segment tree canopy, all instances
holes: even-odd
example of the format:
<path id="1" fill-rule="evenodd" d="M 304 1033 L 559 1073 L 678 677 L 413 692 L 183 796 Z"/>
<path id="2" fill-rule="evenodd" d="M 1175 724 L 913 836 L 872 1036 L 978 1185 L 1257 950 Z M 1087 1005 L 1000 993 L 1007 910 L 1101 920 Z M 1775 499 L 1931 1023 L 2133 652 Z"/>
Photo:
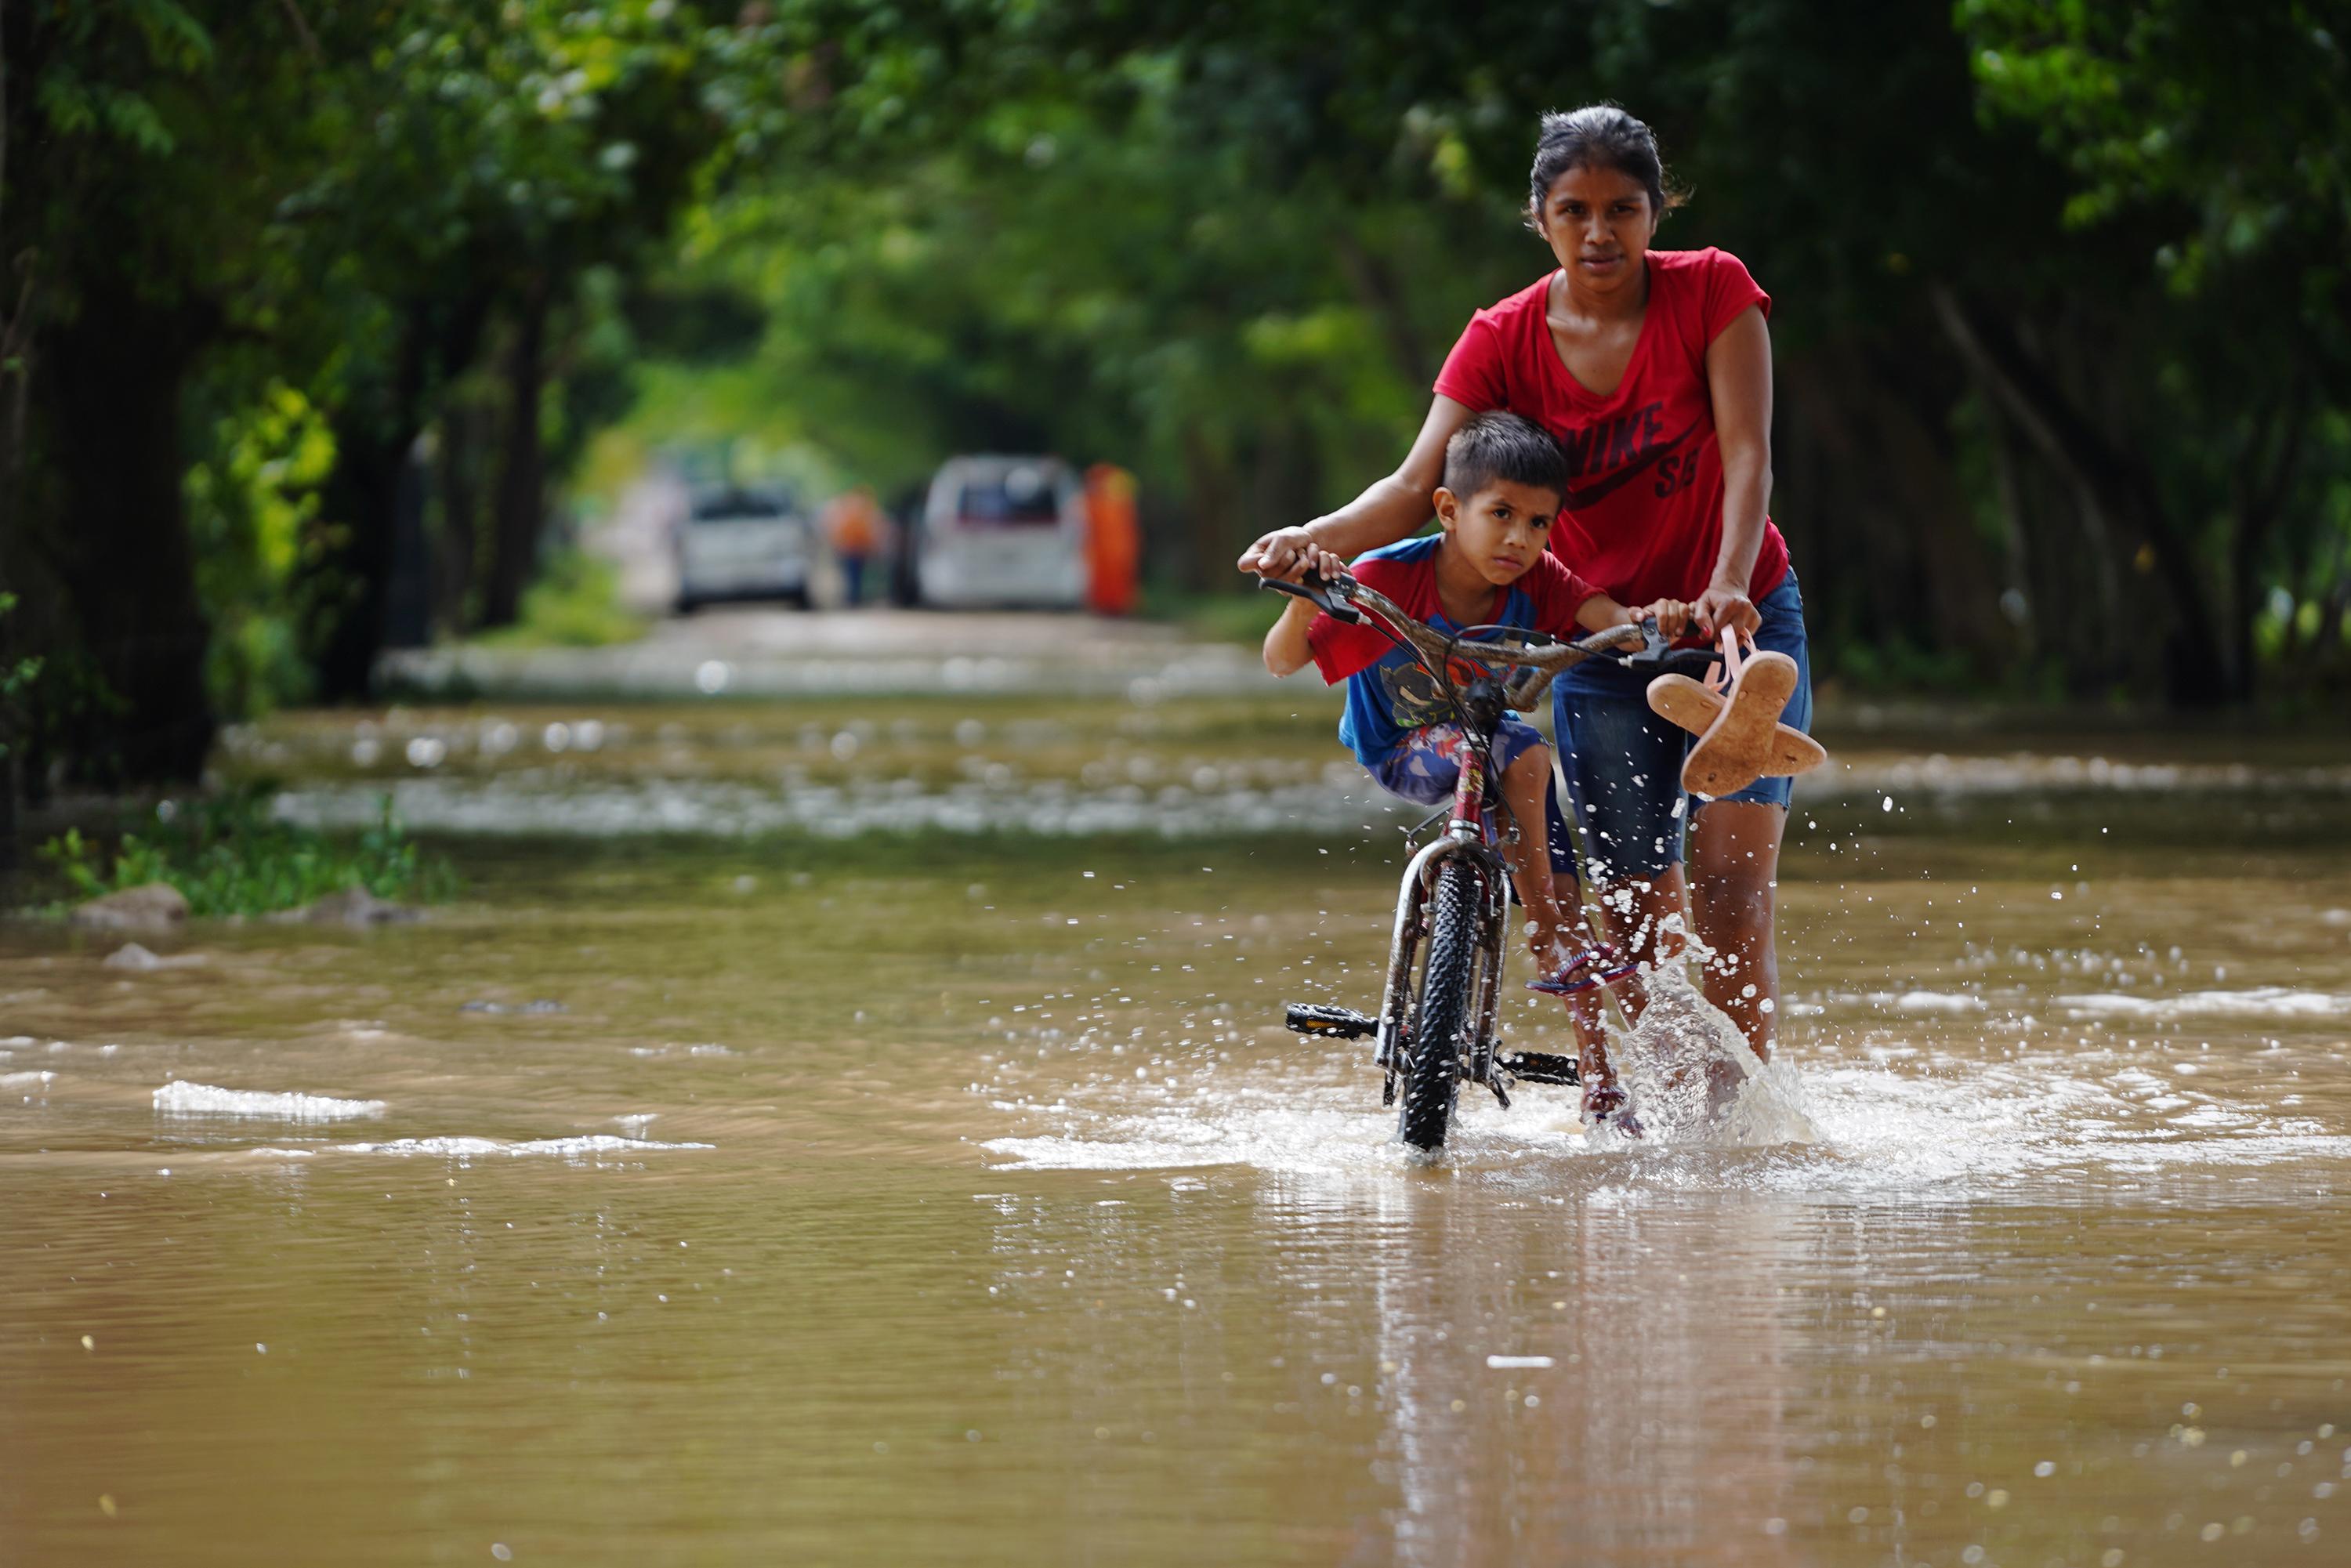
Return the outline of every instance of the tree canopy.
<path id="1" fill-rule="evenodd" d="M 2332 6 L 1962 0 L 1948 10 L 1835 0 L 1610 0 L 1443 12 L 1334 0 L 1243 0 L 1201 8 L 1034 0 L 9 0 L 0 11 L 0 589 L 16 593 L 0 660 L 44 659 L 5 712 L 7 765 L 122 779 L 193 775 L 220 716 L 276 695 L 360 695 L 387 636 L 455 635 L 513 618 L 556 497 L 595 430 L 623 419 L 649 437 L 755 425 L 812 448 L 839 476 L 902 485 L 956 450 L 1015 444 L 1123 461 L 1143 473 L 1157 573 L 1215 587 L 1246 537 L 1336 503 L 1396 461 L 1461 322 L 1548 265 L 1518 220 L 1536 114 L 1611 98 L 1652 121 L 1692 200 L 1659 243 L 1729 246 L 1775 296 L 1777 495 L 1831 675 L 2221 703 L 2341 689 L 2351 663 L 2351 87 Z"/>

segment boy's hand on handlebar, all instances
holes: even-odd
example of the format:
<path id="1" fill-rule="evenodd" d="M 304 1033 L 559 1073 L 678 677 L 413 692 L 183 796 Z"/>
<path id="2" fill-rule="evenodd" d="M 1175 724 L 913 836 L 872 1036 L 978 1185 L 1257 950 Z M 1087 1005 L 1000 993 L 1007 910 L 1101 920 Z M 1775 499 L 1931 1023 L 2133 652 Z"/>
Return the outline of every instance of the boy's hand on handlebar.
<path id="1" fill-rule="evenodd" d="M 1279 580 L 1302 582 L 1311 577 L 1322 585 L 1336 584 L 1348 575 L 1347 563 L 1333 552 L 1309 543 L 1290 570 L 1280 574 Z"/>
<path id="2" fill-rule="evenodd" d="M 1688 634 L 1696 627 L 1697 618 L 1694 607 L 1687 601 L 1666 598 L 1630 612 L 1633 623 L 1654 621 L 1661 635 L 1669 643 Z"/>
<path id="3" fill-rule="evenodd" d="M 1304 526 L 1276 529 L 1260 538 L 1240 555 L 1237 564 L 1240 571 L 1284 580 L 1296 580 L 1301 559 L 1319 548 Z"/>

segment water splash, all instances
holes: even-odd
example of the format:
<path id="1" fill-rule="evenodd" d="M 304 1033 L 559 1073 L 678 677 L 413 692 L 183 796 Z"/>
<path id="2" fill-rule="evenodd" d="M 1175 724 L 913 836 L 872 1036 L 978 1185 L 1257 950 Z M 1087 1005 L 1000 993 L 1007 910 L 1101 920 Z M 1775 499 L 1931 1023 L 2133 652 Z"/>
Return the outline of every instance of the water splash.
<path id="1" fill-rule="evenodd" d="M 1712 955 L 1692 937 L 1683 960 L 1644 971 L 1647 999 L 1638 1025 L 1613 1032 L 1611 1054 L 1650 1145 L 1756 1147 L 1819 1141 L 1794 1069 L 1783 1061 L 1768 1063 L 1759 1059 L 1738 1027 L 1690 982 L 1688 960 L 1706 961 Z M 1594 1147 L 1635 1146 L 1614 1129 L 1594 1128 Z"/>

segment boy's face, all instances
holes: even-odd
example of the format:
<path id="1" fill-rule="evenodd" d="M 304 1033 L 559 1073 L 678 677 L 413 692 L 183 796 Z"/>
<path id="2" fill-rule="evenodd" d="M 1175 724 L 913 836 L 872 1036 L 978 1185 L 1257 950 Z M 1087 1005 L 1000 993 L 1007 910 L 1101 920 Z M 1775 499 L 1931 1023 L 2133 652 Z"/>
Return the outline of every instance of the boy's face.
<path id="1" fill-rule="evenodd" d="M 1499 478 L 1465 499 L 1440 486 L 1435 494 L 1436 507 L 1448 544 L 1486 580 L 1499 587 L 1513 582 L 1530 570 L 1546 547 L 1550 529 L 1562 503 L 1557 491 Z"/>

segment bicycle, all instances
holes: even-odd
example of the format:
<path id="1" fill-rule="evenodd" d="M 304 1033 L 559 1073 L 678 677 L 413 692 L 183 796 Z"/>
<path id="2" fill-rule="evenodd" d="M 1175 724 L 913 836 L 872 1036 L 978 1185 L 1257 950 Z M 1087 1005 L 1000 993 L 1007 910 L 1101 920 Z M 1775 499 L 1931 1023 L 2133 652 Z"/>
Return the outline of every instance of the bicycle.
<path id="1" fill-rule="evenodd" d="M 1605 630 L 1572 643 L 1517 628 L 1486 625 L 1445 634 L 1407 613 L 1384 595 L 1345 576 L 1298 584 L 1261 578 L 1260 587 L 1306 599 L 1341 622 L 1368 622 L 1411 653 L 1450 705 L 1466 740 L 1454 800 L 1408 833 L 1407 846 L 1442 816 L 1443 831 L 1413 853 L 1403 873 L 1379 1012 L 1375 1016 L 1325 1004 L 1291 1003 L 1284 1024 L 1301 1035 L 1375 1040 L 1374 1064 L 1383 1071 L 1383 1106 L 1396 1106 L 1402 1141 L 1426 1152 L 1444 1145 L 1464 1080 L 1484 1084 L 1506 1110 L 1516 1082 L 1573 1085 L 1581 1082 L 1576 1058 L 1540 1052 L 1500 1052 L 1497 1026 L 1501 981 L 1508 957 L 1512 888 L 1495 818 L 1509 816 L 1493 773 L 1492 741 L 1504 716 L 1537 705 L 1555 674 L 1592 657 L 1611 657 L 1649 674 L 1701 673 L 1712 660 L 1708 651 L 1673 649 L 1652 622 Z M 1612 985 L 1635 969 L 1597 946 L 1571 967 L 1569 990 Z"/>

